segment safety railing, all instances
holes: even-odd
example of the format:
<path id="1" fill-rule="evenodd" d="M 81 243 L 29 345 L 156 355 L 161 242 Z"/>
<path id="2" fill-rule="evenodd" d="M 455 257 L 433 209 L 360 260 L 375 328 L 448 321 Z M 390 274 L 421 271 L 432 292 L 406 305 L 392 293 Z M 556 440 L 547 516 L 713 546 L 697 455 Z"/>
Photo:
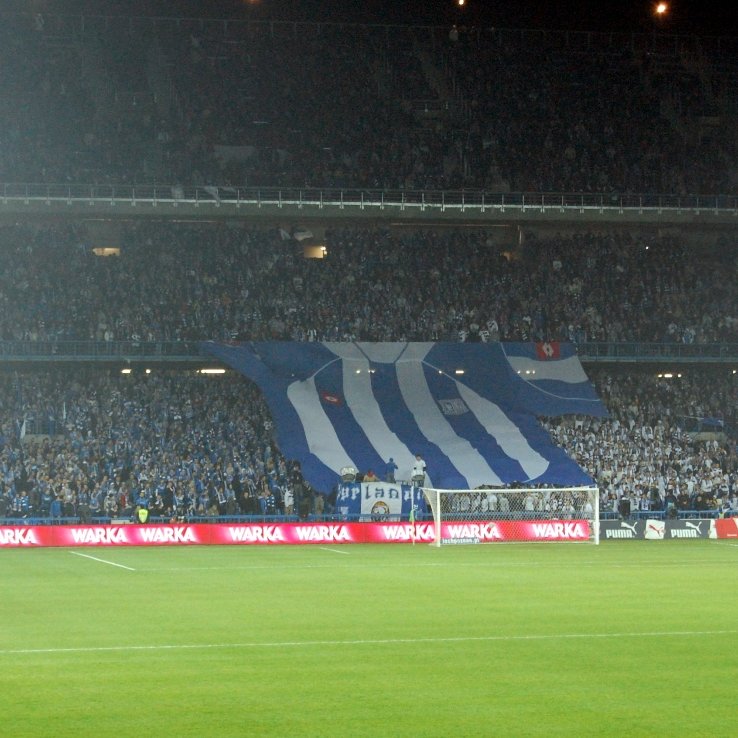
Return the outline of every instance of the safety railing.
<path id="1" fill-rule="evenodd" d="M 192 524 L 248 524 L 316 522 L 324 523 L 389 522 L 407 522 L 407 516 L 393 515 L 382 516 L 380 520 L 369 514 L 344 515 L 333 513 L 311 513 L 301 516 L 294 514 L 269 514 L 206 516 L 187 516 L 176 518 L 177 522 Z M 82 523 L 105 525 L 135 523 L 132 513 L 109 516 L 95 514 L 84 520 L 78 515 L 58 517 L 35 514 L 27 516 L 16 516 L 12 514 L 0 518 L 0 526 L 75 525 Z M 667 519 L 690 520 L 709 520 L 724 517 L 738 516 L 738 511 L 725 513 L 717 509 L 699 510 L 688 510 L 684 509 L 671 516 L 662 510 L 634 511 L 626 520 L 663 520 Z M 166 524 L 172 522 L 172 515 L 165 516 L 150 516 L 148 520 L 150 524 Z M 618 513 L 607 511 L 600 511 L 600 520 L 615 520 L 624 519 Z M 416 519 L 420 522 L 429 522 L 433 520 L 432 513 L 419 513 Z M 530 519 L 540 519 L 541 513 L 530 513 Z M 504 519 L 490 512 L 489 520 Z M 458 519 L 466 519 L 464 515 L 459 515 Z"/>
<path id="2" fill-rule="evenodd" d="M 137 340 L 111 341 L 51 340 L 0 340 L 0 360 L 56 361 L 71 360 L 109 361 L 118 360 L 202 360 L 210 356 L 202 352 L 199 341 L 143 341 Z M 738 343 L 691 343 L 634 342 L 581 342 L 576 345 L 580 359 L 586 362 L 644 361 L 707 362 L 738 362 Z"/>
<path id="3" fill-rule="evenodd" d="M 102 360 L 171 359 L 194 359 L 201 356 L 198 342 L 176 341 L 88 341 L 64 340 L 28 340 L 12 341 L 0 341 L 0 360 L 59 361 L 72 359 L 77 360 Z"/>
<path id="4" fill-rule="evenodd" d="M 727 342 L 705 343 L 623 342 L 582 342 L 577 344 L 577 349 L 580 359 L 587 361 L 649 361 L 656 360 L 685 362 L 694 361 L 706 362 L 710 361 L 721 362 L 738 361 L 738 343 Z"/>
<path id="5" fill-rule="evenodd" d="M 505 211 L 584 212 L 588 211 L 649 212 L 738 214 L 738 196 L 718 194 L 713 195 L 627 194 L 600 193 L 522 192 L 500 193 L 477 190 L 430 190 L 337 188 L 261 187 L 202 186 L 184 187 L 177 185 L 65 184 L 2 183 L 0 187 L 0 204 L 38 202 L 43 203 L 132 204 L 229 206 L 334 208 L 359 210 L 370 209 L 381 210 L 385 208 L 468 212 Z"/>

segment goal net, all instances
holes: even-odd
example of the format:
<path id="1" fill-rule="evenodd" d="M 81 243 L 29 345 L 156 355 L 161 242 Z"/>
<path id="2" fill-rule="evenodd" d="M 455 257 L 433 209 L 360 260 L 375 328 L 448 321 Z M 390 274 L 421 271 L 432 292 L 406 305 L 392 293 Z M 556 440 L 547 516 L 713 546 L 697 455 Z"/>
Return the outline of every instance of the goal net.
<path id="1" fill-rule="evenodd" d="M 421 488 L 432 513 L 434 524 L 434 541 L 432 545 L 516 541 L 574 541 L 599 543 L 599 490 L 595 487 L 571 487 L 567 488 L 545 488 L 450 490 Z"/>

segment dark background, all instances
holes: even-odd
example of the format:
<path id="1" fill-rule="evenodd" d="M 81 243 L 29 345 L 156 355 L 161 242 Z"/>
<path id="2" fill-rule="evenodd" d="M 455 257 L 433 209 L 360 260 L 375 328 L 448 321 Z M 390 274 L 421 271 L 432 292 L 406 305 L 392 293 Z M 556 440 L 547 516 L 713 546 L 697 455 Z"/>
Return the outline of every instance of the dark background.
<path id="1" fill-rule="evenodd" d="M 658 21 L 653 14 L 654 3 L 647 0 L 625 0 L 609 2 L 588 2 L 581 0 L 466 0 L 466 6 L 460 9 L 453 0 L 269 0 L 1 0 L 4 11 L 21 11 L 118 15 L 138 15 L 240 17 L 263 19 L 415 24 L 443 25 L 449 24 L 493 26 L 503 28 L 535 28 L 610 31 L 653 31 L 669 33 L 697 33 L 703 35 L 736 35 L 738 27 L 738 2 L 711 2 L 707 0 L 672 0 L 668 16 Z"/>

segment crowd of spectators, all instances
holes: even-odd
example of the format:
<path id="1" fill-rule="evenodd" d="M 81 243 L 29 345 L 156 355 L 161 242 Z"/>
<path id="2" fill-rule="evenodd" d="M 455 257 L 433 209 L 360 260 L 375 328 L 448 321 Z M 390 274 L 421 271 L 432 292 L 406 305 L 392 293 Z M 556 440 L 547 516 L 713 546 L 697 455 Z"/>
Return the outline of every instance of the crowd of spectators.
<path id="1" fill-rule="evenodd" d="M 459 229 L 398 231 L 382 228 L 340 229 L 326 232 L 326 258 L 305 259 L 300 244 L 275 228 L 249 228 L 233 225 L 134 222 L 123 230 L 119 256 L 97 257 L 84 225 L 0 225 L 0 340 L 186 341 L 207 340 L 469 340 L 657 341 L 688 344 L 738 341 L 738 265 L 735 246 L 727 242 L 710 248 L 694 248 L 675 236 L 605 232 L 530 238 L 519 248 L 496 245 L 485 230 Z"/>
<path id="2" fill-rule="evenodd" d="M 729 128 L 731 58 L 694 60 L 675 49 L 659 56 L 624 39 L 593 46 L 575 34 L 549 33 L 534 37 L 492 29 L 445 29 L 265 23 L 19 15 L 5 17 L 0 27 L 0 181 L 43 183 L 125 183 L 177 185 L 340 187 L 375 189 L 462 189 L 615 193 L 730 194 L 735 183 L 735 138 Z"/>
<path id="3" fill-rule="evenodd" d="M 94 19 L 33 15 L 3 17 L 0 32 L 0 182 L 145 183 L 233 186 L 268 185 L 394 189 L 472 188 L 493 191 L 730 193 L 736 181 L 735 136 L 721 135 L 731 60 L 695 59 L 677 51 L 656 56 L 635 45 L 583 46 L 565 34 L 542 34 L 533 45 L 524 34 L 351 26 Z M 503 246 L 485 229 L 334 228 L 325 234 L 325 259 L 307 259 L 288 229 L 135 220 L 117 227 L 114 243 L 102 243 L 84 222 L 0 225 L 0 340 L 134 342 L 249 340 L 647 341 L 692 344 L 738 342 L 738 263 L 735 245 L 726 241 L 698 248 L 669 233 L 580 232 L 534 237 Z M 254 385 L 230 374 L 216 379 L 179 371 L 125 376 L 88 368 L 55 370 L 3 372 L 0 376 L 0 518 L 127 517 L 138 505 L 165 519 L 245 514 L 303 516 L 324 506 L 275 446 L 269 413 Z M 736 445 L 718 434 L 697 442 L 681 419 L 715 417 L 736 428 L 736 377 L 706 373 L 664 380 L 650 373 L 595 371 L 595 381 L 612 415 L 607 420 L 580 418 L 546 423 L 553 437 L 599 482 L 604 509 L 618 510 L 624 498 L 642 512 L 658 507 L 735 513 L 738 508 Z M 119 247 L 117 256 L 96 256 L 97 245 Z"/>
<path id="4" fill-rule="evenodd" d="M 234 375 L 206 376 L 189 371 L 123 375 L 90 369 L 79 371 L 59 369 L 45 372 L 5 372 L 0 375 L 1 437 L 0 442 L 0 518 L 130 518 L 137 505 L 148 509 L 153 517 L 168 519 L 242 515 L 306 515 L 313 505 L 313 491 L 304 484 L 298 466 L 282 458 L 275 444 L 269 412 L 254 385 Z"/>
<path id="5" fill-rule="evenodd" d="M 689 99 L 681 113 L 697 118 L 715 115 L 714 99 L 701 89 L 699 72 L 682 57 L 671 59 L 636 53 L 629 48 L 562 45 L 556 34 L 542 34 L 521 53 L 520 40 L 485 30 L 461 34 L 451 48 L 450 59 L 471 115 L 465 150 L 472 181 L 479 187 L 489 186 L 489 178 L 495 171 L 514 191 L 655 192 L 680 194 L 729 192 L 732 188 L 730 168 L 724 165 L 725 147 L 709 144 L 705 135 L 686 135 L 669 105 Z M 724 142 L 735 162 L 735 151 L 727 138 Z"/>
<path id="6" fill-rule="evenodd" d="M 675 516 L 681 511 L 698 511 L 702 513 L 738 515 L 738 447 L 734 435 L 738 422 L 738 378 L 727 369 L 694 370 L 667 377 L 645 370 L 615 373 L 610 370 L 590 369 L 589 373 L 610 414 L 608 418 L 572 418 L 546 423 L 553 440 L 580 464 L 598 484 L 601 494 L 601 511 L 612 513 L 622 513 L 622 501 L 626 499 L 633 514 L 666 511 Z M 694 419 L 714 420 L 702 434 L 695 430 Z"/>
<path id="7" fill-rule="evenodd" d="M 57 519 L 130 518 L 138 506 L 147 508 L 154 519 L 186 519 L 244 515 L 305 517 L 331 513 L 330 495 L 317 494 L 303 481 L 297 465 L 282 457 L 275 443 L 270 415 L 256 386 L 231 372 L 218 376 L 206 376 L 189 369 L 125 375 L 102 370 L 58 368 L 50 370 L 3 372 L 0 377 L 0 517 L 12 519 L 46 518 Z M 724 369 L 667 379 L 648 371 L 594 369 L 590 372 L 611 416 L 605 419 L 575 418 L 544 421 L 555 443 L 560 445 L 599 483 L 603 513 L 620 511 L 622 499 L 630 500 L 634 513 L 673 510 L 726 515 L 738 515 L 738 447 L 725 431 L 736 428 L 737 378 Z M 719 433 L 698 439 L 687 431 L 689 417 L 718 417 L 723 423 Z M 562 510 L 572 501 L 565 495 L 547 494 L 552 510 Z"/>

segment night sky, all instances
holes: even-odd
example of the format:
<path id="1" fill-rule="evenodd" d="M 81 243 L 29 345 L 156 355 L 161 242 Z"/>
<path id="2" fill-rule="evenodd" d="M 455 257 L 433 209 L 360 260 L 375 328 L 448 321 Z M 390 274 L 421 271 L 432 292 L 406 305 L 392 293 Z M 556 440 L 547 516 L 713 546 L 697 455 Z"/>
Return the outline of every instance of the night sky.
<path id="1" fill-rule="evenodd" d="M 394 0 L 80 0 L 2 0 L 3 10 L 29 10 L 44 12 L 85 12 L 93 14 L 238 17 L 262 19 L 329 21 L 446 25 L 450 24 L 491 26 L 503 28 L 535 28 L 610 31 L 650 31 L 738 36 L 738 0 L 713 2 L 709 0 L 671 0 L 668 16 L 659 23 L 652 14 L 653 3 L 648 0 L 623 0 L 607 3 L 579 0 L 467 0 L 464 8 L 459 8 L 453 0 Z"/>

